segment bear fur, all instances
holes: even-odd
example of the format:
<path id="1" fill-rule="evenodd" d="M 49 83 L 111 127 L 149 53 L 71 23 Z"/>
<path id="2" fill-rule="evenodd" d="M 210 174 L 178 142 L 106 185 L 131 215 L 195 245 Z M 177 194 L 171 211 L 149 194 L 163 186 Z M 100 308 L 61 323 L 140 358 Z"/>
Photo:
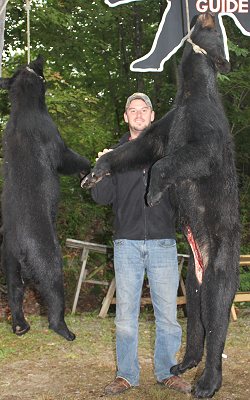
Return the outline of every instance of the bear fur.
<path id="1" fill-rule="evenodd" d="M 222 354 L 225 343 L 231 307 L 238 284 L 240 244 L 240 232 L 238 190 L 233 145 L 228 122 L 223 109 L 217 87 L 217 71 L 228 72 L 230 67 L 225 58 L 222 39 L 216 31 L 213 16 L 207 13 L 198 16 L 191 37 L 192 41 L 207 53 L 203 52 L 196 53 L 190 43 L 186 43 L 179 69 L 179 78 L 177 94 L 173 108 L 161 119 L 153 124 L 136 139 L 125 144 L 102 156 L 89 176 L 84 179 L 82 186 L 91 187 L 106 174 L 152 165 L 147 195 L 147 205 L 152 206 L 159 202 L 165 190 L 169 190 L 175 199 L 184 229 L 194 250 L 190 255 L 186 284 L 187 296 L 187 343 L 185 356 L 181 363 L 172 367 L 171 372 L 176 375 L 198 365 L 202 358 L 206 339 L 206 361 L 204 371 L 192 390 L 196 398 L 210 398 L 220 388 L 222 381 Z M 202 266 L 202 272 L 196 269 Z"/>
<path id="2" fill-rule="evenodd" d="M 64 291 L 61 253 L 55 227 L 59 194 L 59 173 L 66 174 L 82 173 L 86 175 L 90 170 L 90 162 L 73 151 L 66 146 L 48 112 L 45 102 L 45 83 L 43 73 L 43 57 L 39 57 L 28 66 L 20 68 L 11 78 L 0 79 L 0 87 L 8 90 L 11 104 L 10 118 L 7 124 L 3 139 L 4 159 L 4 184 L 2 196 L 3 237 L 2 254 L 2 260 L 7 282 L 9 307 L 11 308 L 13 332 L 19 335 L 26 333 L 30 328 L 24 316 L 22 307 L 25 281 L 32 281 L 35 285 L 47 304 L 48 310 L 49 327 L 68 340 L 74 340 L 75 336 L 68 328 L 64 320 Z"/>

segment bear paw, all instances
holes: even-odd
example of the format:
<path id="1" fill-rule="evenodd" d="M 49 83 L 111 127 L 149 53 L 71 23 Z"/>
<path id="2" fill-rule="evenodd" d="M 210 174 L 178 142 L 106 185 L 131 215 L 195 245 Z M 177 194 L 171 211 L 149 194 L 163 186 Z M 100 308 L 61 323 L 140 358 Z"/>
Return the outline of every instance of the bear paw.
<path id="1" fill-rule="evenodd" d="M 163 193 L 161 192 L 157 192 L 159 193 L 154 194 L 150 191 L 147 195 L 147 203 L 149 207 L 152 207 L 160 203 Z"/>
<path id="2" fill-rule="evenodd" d="M 196 384 L 193 390 L 193 394 L 195 398 L 212 398 L 215 393 L 216 392 L 220 389 L 222 381 L 222 377 L 220 372 L 218 371 L 212 370 L 214 371 L 208 371 L 204 370 L 202 375 Z"/>
<path id="3" fill-rule="evenodd" d="M 170 372 L 174 375 L 179 375 L 183 373 L 187 370 L 197 366 L 199 362 L 195 360 L 192 360 L 188 362 L 183 362 L 173 366 L 172 368 L 171 366 Z"/>
<path id="4" fill-rule="evenodd" d="M 101 177 L 99 180 L 98 178 L 95 174 L 91 173 L 90 173 L 82 179 L 80 184 L 82 188 L 90 188 L 94 187 L 97 182 L 101 180 Z"/>
<path id="5" fill-rule="evenodd" d="M 76 337 L 74 333 L 70 331 L 69 330 L 66 325 L 65 323 L 61 323 L 57 325 L 56 326 L 52 324 L 49 325 L 49 329 L 53 330 L 55 332 L 63 337 L 67 340 L 69 341 L 73 341 Z"/>
<path id="6" fill-rule="evenodd" d="M 69 331 L 67 336 L 66 337 L 65 336 L 66 340 L 71 341 L 75 340 L 76 336 L 73 332 Z"/>
<path id="7" fill-rule="evenodd" d="M 108 171 L 104 172 L 105 171 L 93 169 L 93 171 L 82 179 L 81 182 L 81 187 L 87 188 L 91 188 L 95 186 L 96 184 L 97 183 L 102 180 L 105 175 L 109 175 L 110 174 Z"/>
<path id="8" fill-rule="evenodd" d="M 30 329 L 30 328 L 29 324 L 25 321 L 21 323 L 17 323 L 14 327 L 13 325 L 13 333 L 14 333 L 19 336 L 21 336 L 28 332 Z"/>

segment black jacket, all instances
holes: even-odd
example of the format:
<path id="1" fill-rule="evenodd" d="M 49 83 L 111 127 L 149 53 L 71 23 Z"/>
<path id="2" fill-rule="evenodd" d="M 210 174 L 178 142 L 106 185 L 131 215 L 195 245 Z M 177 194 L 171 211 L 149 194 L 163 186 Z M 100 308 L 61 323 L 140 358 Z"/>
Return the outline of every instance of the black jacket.
<path id="1" fill-rule="evenodd" d="M 96 203 L 104 205 L 112 204 L 115 217 L 114 222 L 114 239 L 123 239 L 138 240 L 175 238 L 175 211 L 170 201 L 168 191 L 165 192 L 160 204 L 153 207 L 148 207 L 145 202 L 145 196 L 147 184 L 147 179 L 148 173 L 146 169 L 134 170 L 121 173 L 116 173 L 110 176 L 105 177 L 91 190 L 92 198 Z M 129 140 L 130 133 L 126 133 L 121 139 L 119 145 L 124 143 Z"/>

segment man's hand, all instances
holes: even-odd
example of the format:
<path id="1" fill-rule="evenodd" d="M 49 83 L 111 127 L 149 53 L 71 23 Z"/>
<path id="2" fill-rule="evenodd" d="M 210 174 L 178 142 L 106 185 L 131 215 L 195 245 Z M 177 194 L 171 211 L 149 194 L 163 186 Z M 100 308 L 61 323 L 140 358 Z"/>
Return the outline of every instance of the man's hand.
<path id="1" fill-rule="evenodd" d="M 111 151 L 113 151 L 113 149 L 107 149 L 105 148 L 102 152 L 98 152 L 98 157 L 96 159 L 96 163 L 98 161 L 101 156 Z"/>

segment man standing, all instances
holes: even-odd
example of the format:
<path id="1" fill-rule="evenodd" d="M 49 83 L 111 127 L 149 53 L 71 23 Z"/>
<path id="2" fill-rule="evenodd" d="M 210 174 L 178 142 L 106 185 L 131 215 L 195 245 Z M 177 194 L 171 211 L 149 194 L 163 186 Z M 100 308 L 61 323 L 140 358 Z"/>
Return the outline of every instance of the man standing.
<path id="1" fill-rule="evenodd" d="M 168 191 L 164 192 L 164 197 L 160 204 L 150 208 L 145 204 L 145 196 L 147 185 L 148 172 L 146 168 L 141 170 L 135 170 L 107 176 L 92 189 L 92 197 L 97 203 L 105 205 L 112 204 L 115 217 L 114 224 L 114 264 L 116 283 L 116 340 L 117 372 L 115 380 L 105 388 L 106 395 L 119 394 L 132 387 L 139 385 L 138 338 L 138 320 L 140 309 L 140 301 L 145 272 L 148 278 L 156 325 L 156 335 L 154 361 L 155 373 L 158 382 L 169 388 L 186 393 L 191 392 L 191 386 L 178 376 L 173 376 L 170 372 L 170 368 L 176 364 L 175 355 L 181 344 L 181 329 L 176 319 L 177 310 L 176 301 L 179 280 L 175 234 L 175 212 L 170 202 Z M 142 93 L 135 93 L 127 99 L 124 115 L 124 119 L 130 130 L 120 139 L 120 145 L 130 140 L 134 140 L 153 122 L 155 117 L 151 102 L 148 96 Z M 98 154 L 98 158 L 104 154 L 113 149 L 105 149 Z"/>

